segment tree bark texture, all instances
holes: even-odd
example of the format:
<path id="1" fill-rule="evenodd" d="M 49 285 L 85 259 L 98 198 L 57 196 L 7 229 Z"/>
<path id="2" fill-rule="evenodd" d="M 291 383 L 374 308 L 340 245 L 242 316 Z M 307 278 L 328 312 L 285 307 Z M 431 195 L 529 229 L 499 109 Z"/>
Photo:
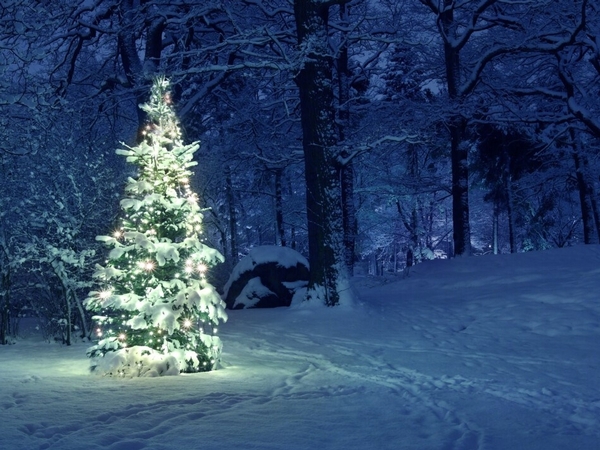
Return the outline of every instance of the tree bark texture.
<path id="1" fill-rule="evenodd" d="M 343 229 L 344 234 L 343 238 L 345 255 L 344 259 L 348 273 L 352 276 L 354 267 L 356 238 L 357 233 L 356 212 L 354 200 L 354 170 L 353 161 L 349 160 L 341 169 L 341 186 Z M 348 47 L 345 34 L 343 37 L 344 41 L 339 48 L 337 62 L 338 108 L 338 134 L 339 142 L 342 146 L 345 139 L 345 128 L 347 127 L 350 116 L 349 108 L 350 90 L 350 78 L 351 74 L 348 63 Z M 347 6 L 343 4 L 340 7 L 340 23 L 347 26 L 349 22 L 349 15 Z"/>
<path id="2" fill-rule="evenodd" d="M 455 112 L 455 116 L 450 118 L 449 130 L 451 141 L 452 200 L 453 210 L 453 228 L 454 250 L 455 256 L 471 254 L 468 189 L 469 185 L 468 160 L 468 150 L 465 140 L 466 120 Z M 456 35 L 453 6 L 453 0 L 444 0 L 444 9 L 440 14 L 440 20 L 442 32 L 445 37 L 444 42 L 444 52 L 448 94 L 452 102 L 460 102 L 461 95 L 460 86 L 460 49 L 453 46 L 449 38 Z"/>
<path id="3" fill-rule="evenodd" d="M 583 224 L 584 240 L 584 244 L 598 244 L 600 239 L 598 227 L 598 215 L 595 206 L 593 185 L 589 182 L 586 171 L 587 162 L 585 157 L 579 154 L 577 146 L 574 141 L 572 155 L 574 161 L 578 191 L 580 200 L 581 214 Z"/>
<path id="4" fill-rule="evenodd" d="M 294 8 L 299 48 L 303 59 L 296 81 L 299 89 L 305 166 L 310 275 L 307 299 L 318 298 L 330 306 L 339 304 L 342 285 L 345 279 L 342 208 L 339 166 L 337 162 L 336 144 L 338 136 L 335 126 L 336 114 L 332 84 L 332 59 L 329 54 L 328 41 L 328 20 L 329 6 L 318 0 L 294 0 Z"/>
<path id="5" fill-rule="evenodd" d="M 276 225 L 277 239 L 279 244 L 284 248 L 287 244 L 285 234 L 283 216 L 283 205 L 282 184 L 282 180 L 283 168 L 275 168 L 275 205 Z"/>
<path id="6" fill-rule="evenodd" d="M 493 229 L 492 233 L 493 247 L 493 254 L 495 255 L 499 254 L 499 220 L 500 210 L 497 199 L 495 200 L 493 210 Z"/>
<path id="7" fill-rule="evenodd" d="M 509 230 L 509 239 L 510 253 L 517 253 L 516 235 L 515 235 L 517 227 L 515 215 L 513 211 L 514 199 L 514 194 L 513 190 L 512 177 L 509 172 L 506 179 L 507 203 L 507 211 Z M 509 164 L 511 163 L 507 163 L 507 171 Z"/>
<path id="8" fill-rule="evenodd" d="M 225 174 L 226 182 L 226 196 L 228 205 L 229 219 L 230 250 L 230 255 L 232 262 L 236 263 L 238 259 L 237 238 L 237 214 L 233 189 L 233 186 L 230 169 L 226 168 Z"/>
<path id="9" fill-rule="evenodd" d="M 341 195 L 342 205 L 343 227 L 344 257 L 346 268 L 349 274 L 352 275 L 354 270 L 355 251 L 357 231 L 357 227 L 356 210 L 354 200 L 354 166 L 351 160 L 342 168 L 341 175 Z"/>
<path id="10" fill-rule="evenodd" d="M 4 345 L 8 344 L 8 336 L 10 332 L 10 272 L 7 271 L 2 274 L 0 282 L 0 290 L 3 294 L 0 298 L 0 345 Z"/>
<path id="11" fill-rule="evenodd" d="M 455 256 L 459 256 L 463 255 L 467 256 L 471 255 L 470 230 L 469 212 L 468 155 L 468 148 L 464 136 L 466 126 L 466 122 L 459 118 L 455 118 L 457 122 L 450 124 L 451 145 L 452 198 L 453 212 L 453 230 L 454 248 Z"/>
<path id="12" fill-rule="evenodd" d="M 162 36 L 165 26 L 165 19 L 161 16 L 151 21 L 146 33 L 144 61 L 140 57 L 136 42 L 138 36 L 136 32 L 135 22 L 139 11 L 135 1 L 131 0 L 124 0 L 121 4 L 123 16 L 121 29 L 118 33 L 118 46 L 124 71 L 129 85 L 135 89 L 137 104 L 146 103 L 151 81 L 151 76 L 155 74 L 159 66 L 163 43 Z M 144 140 L 143 128 L 147 120 L 147 113 L 140 108 L 136 108 L 138 116 L 138 130 L 137 139 L 138 143 Z"/>

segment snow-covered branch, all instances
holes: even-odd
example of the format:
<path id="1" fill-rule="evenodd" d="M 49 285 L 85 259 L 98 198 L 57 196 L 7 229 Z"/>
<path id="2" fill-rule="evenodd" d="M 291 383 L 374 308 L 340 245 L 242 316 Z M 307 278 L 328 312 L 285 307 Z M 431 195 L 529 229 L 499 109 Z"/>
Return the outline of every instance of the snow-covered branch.
<path id="1" fill-rule="evenodd" d="M 355 146 L 349 149 L 344 147 L 338 154 L 337 161 L 340 166 L 344 166 L 361 154 L 368 152 L 382 145 L 390 143 L 419 143 L 418 136 L 405 134 L 404 136 L 396 136 L 388 135 L 378 139 L 370 143 L 364 144 L 359 146 Z"/>

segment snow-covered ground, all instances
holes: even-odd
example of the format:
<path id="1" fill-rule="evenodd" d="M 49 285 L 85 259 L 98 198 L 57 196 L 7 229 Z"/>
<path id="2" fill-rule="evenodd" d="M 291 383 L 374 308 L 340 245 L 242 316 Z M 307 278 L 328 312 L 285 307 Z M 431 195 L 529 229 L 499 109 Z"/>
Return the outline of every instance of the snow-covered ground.
<path id="1" fill-rule="evenodd" d="M 112 379 L 89 375 L 84 343 L 65 348 L 28 338 L 0 348 L 0 449 L 34 449 L 412 449 L 417 450 L 484 449 L 600 450 L 600 246 L 589 246 L 540 252 L 427 262 L 415 267 L 408 278 L 356 278 L 357 304 L 330 309 L 305 304 L 284 309 L 232 311 L 220 334 L 224 344 L 223 369 L 208 373 L 145 379 Z"/>

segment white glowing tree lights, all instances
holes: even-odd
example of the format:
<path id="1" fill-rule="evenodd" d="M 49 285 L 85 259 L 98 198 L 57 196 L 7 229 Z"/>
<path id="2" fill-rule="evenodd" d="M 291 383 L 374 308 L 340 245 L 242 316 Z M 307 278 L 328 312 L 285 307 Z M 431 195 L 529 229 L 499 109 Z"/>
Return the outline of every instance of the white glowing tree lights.
<path id="1" fill-rule="evenodd" d="M 139 168 L 138 177 L 128 179 L 121 205 L 123 213 L 119 225 L 112 235 L 96 237 L 111 247 L 105 266 L 98 266 L 94 276 L 100 288 L 89 293 L 84 305 L 94 314 L 97 344 L 88 349 L 88 355 L 92 360 L 92 369 L 103 374 L 128 376 L 161 375 L 212 370 L 218 365 L 222 346 L 217 334 L 217 325 L 227 320 L 224 303 L 205 277 L 210 266 L 223 261 L 221 253 L 201 243 L 202 215 L 196 194 L 189 188 L 190 167 L 196 164 L 192 159 L 199 144 L 183 145 L 179 124 L 171 105 L 168 80 L 159 77 L 153 84 L 150 101 L 140 107 L 148 113 L 149 124 L 144 131 L 145 140 L 135 147 L 129 147 L 116 151 Z"/>

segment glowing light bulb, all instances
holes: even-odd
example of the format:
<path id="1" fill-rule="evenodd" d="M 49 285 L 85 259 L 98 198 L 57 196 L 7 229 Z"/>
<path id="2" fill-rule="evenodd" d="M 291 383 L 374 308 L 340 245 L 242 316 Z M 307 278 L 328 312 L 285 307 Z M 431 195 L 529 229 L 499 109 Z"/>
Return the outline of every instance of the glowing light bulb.
<path id="1" fill-rule="evenodd" d="M 123 236 L 123 234 L 120 230 L 116 230 L 115 232 L 114 230 L 113 236 L 114 238 L 119 239 Z"/>
<path id="2" fill-rule="evenodd" d="M 139 263 L 140 268 L 141 268 L 146 271 L 150 272 L 150 271 L 154 270 L 155 266 L 154 262 L 150 261 L 143 261 Z"/>
<path id="3" fill-rule="evenodd" d="M 208 268 L 205 264 L 201 263 L 199 265 L 198 263 L 197 269 L 199 273 L 204 273 L 206 272 Z"/>
<path id="4" fill-rule="evenodd" d="M 183 326 L 186 328 L 188 328 L 192 326 L 192 322 L 188 319 L 185 319 L 183 323 Z"/>

